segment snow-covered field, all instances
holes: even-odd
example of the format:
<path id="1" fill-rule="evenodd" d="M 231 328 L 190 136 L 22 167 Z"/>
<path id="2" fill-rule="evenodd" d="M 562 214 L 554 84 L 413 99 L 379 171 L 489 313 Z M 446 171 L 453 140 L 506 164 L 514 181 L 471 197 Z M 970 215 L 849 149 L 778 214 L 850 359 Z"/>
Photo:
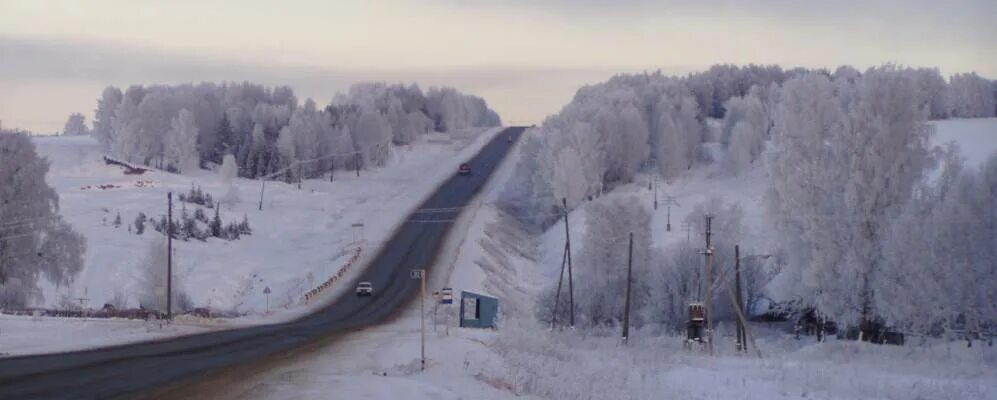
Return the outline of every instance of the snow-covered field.
<path id="1" fill-rule="evenodd" d="M 735 354 L 728 327 L 718 326 L 717 357 L 684 350 L 678 338 L 643 330 L 634 331 L 627 347 L 620 344 L 615 331 L 602 336 L 583 336 L 568 332 L 551 334 L 546 328 L 527 321 L 534 318 L 530 306 L 542 284 L 556 276 L 565 227 L 558 222 L 538 239 L 512 230 L 492 203 L 514 161 L 508 159 L 489 186 L 460 218 L 430 281 L 432 291 L 444 286 L 493 294 L 501 298 L 504 313 L 501 329 L 494 332 L 455 328 L 455 318 L 449 318 L 449 337 L 443 325 L 434 326 L 431 312 L 427 321 L 427 371 L 419 371 L 419 303 L 391 323 L 357 332 L 293 362 L 249 378 L 229 393 L 229 398 L 283 398 L 348 397 L 433 399 L 576 398 L 786 399 L 793 398 L 842 399 L 985 399 L 997 391 L 997 348 L 975 345 L 970 349 L 959 343 L 896 347 L 837 341 L 816 344 L 810 339 L 795 341 L 782 326 L 753 325 L 752 332 L 760 353 Z M 666 210 L 662 203 L 653 214 L 654 245 L 662 247 L 687 240 L 680 223 L 696 204 L 716 197 L 742 206 L 748 238 L 742 245 L 763 252 L 775 246 L 767 230 L 764 210 L 765 176 L 761 167 L 734 178 L 704 167 L 669 183 L 659 181 L 659 201 L 670 194 L 682 205 L 671 209 L 672 232 L 665 232 Z M 997 119 L 932 122 L 938 128 L 935 144 L 956 140 L 967 153 L 968 164 L 975 165 L 997 149 Z M 611 196 L 634 193 L 651 208 L 653 198 L 644 175 L 635 184 L 619 187 Z M 572 242 L 584 236 L 585 205 L 571 212 Z M 290 200 L 297 189 L 282 186 L 274 199 L 273 208 Z M 254 204 L 243 205 L 255 230 L 263 226 L 252 211 Z M 309 207 L 333 206 L 320 202 Z M 179 189 L 190 183 L 173 183 Z M 0 344 L 6 331 L 0 328 Z"/>
<path id="2" fill-rule="evenodd" d="M 222 205 L 221 218 L 226 223 L 248 217 L 253 233 L 238 240 L 175 241 L 174 270 L 181 290 L 189 294 L 195 306 L 247 315 L 240 318 L 221 320 L 180 319 L 166 331 L 147 327 L 145 323 L 89 319 L 35 322 L 15 317 L 0 320 L 0 353 L 22 354 L 84 348 L 100 344 L 118 343 L 241 325 L 271 322 L 294 317 L 335 296 L 360 269 L 354 266 L 344 280 L 307 305 L 300 304 L 304 293 L 336 272 L 347 260 L 346 250 L 354 248 L 362 237 L 364 249 L 357 264 L 364 264 L 401 220 L 444 180 L 453 174 L 459 164 L 474 155 L 500 128 L 430 135 L 411 147 L 396 149 L 388 167 L 361 172 L 359 178 L 351 171 L 341 171 L 332 182 L 308 179 L 299 190 L 295 184 L 267 182 L 262 211 L 258 209 L 260 182 L 236 178 L 235 183 L 241 201 L 233 206 Z M 203 171 L 191 176 L 150 171 L 140 176 L 122 174 L 120 167 L 104 165 L 97 143 L 88 137 L 34 137 L 39 152 L 53 163 L 46 180 L 59 192 L 62 215 L 89 240 L 85 267 L 69 288 L 42 284 L 45 301 L 37 306 L 55 306 L 84 297 L 88 307 L 99 308 L 119 293 L 127 298 L 129 308 L 138 306 L 140 263 L 152 241 L 165 239 L 148 224 L 142 236 L 129 227 L 139 212 L 157 219 L 166 212 L 166 192 L 174 192 L 174 217 L 178 216 L 184 206 L 191 214 L 199 206 L 177 202 L 177 196 L 196 186 L 220 200 L 229 189 L 214 173 Z M 59 335 L 30 335 L 31 330 L 48 331 L 47 326 L 61 332 L 102 332 L 93 340 L 62 340 Z M 270 287 L 269 306 L 272 313 L 264 315 L 268 301 L 262 290 Z M 123 223 L 119 228 L 112 225 L 119 212 Z M 355 222 L 364 224 L 362 231 L 352 226 Z M 115 185 L 109 189 L 98 189 L 97 185 Z"/>

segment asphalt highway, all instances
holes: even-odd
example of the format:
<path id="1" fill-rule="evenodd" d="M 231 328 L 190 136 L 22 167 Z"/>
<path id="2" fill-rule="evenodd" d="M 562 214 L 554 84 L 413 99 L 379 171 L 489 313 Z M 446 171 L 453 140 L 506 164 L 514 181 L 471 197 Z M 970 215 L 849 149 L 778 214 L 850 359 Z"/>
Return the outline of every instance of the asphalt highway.
<path id="1" fill-rule="evenodd" d="M 454 175 L 423 203 L 398 229 L 356 281 L 372 281 L 376 292 L 373 297 L 356 297 L 351 291 L 315 312 L 292 322 L 200 334 L 159 341 L 139 343 L 66 353 L 0 358 L 0 399 L 94 399 L 139 397 L 177 382 L 194 380 L 211 373 L 255 362 L 264 358 L 289 352 L 320 339 L 385 321 L 417 296 L 420 281 L 409 278 L 411 269 L 424 268 L 430 271 L 441 245 L 460 211 L 481 189 L 525 128 L 512 126 L 497 134 L 469 163 L 473 172 L 469 175 Z"/>

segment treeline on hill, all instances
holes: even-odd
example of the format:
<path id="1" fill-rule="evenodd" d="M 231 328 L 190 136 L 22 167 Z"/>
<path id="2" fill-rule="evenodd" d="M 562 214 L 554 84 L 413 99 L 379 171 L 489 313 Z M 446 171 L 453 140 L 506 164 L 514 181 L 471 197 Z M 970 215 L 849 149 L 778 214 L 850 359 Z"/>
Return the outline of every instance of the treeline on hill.
<path id="1" fill-rule="evenodd" d="M 583 87 L 560 112 L 547 118 L 541 128 L 526 136 L 523 150 L 528 155 L 520 161 L 519 170 L 505 195 L 507 208 L 522 213 L 549 213 L 560 208 L 560 198 L 567 198 L 569 208 L 574 208 L 582 199 L 597 195 L 619 184 L 629 182 L 640 168 L 653 167 L 670 180 L 699 163 L 724 162 L 732 173 L 758 161 L 772 132 L 774 109 L 778 103 L 782 83 L 790 79 L 812 74 L 824 76 L 833 82 L 835 95 L 844 103 L 852 101 L 862 86 L 864 73 L 848 66 L 839 67 L 833 72 L 800 68 L 785 70 L 777 66 L 748 65 L 744 67 L 717 65 L 706 71 L 685 76 L 668 76 L 661 73 L 621 74 L 603 83 Z M 974 73 L 954 74 L 947 83 L 936 68 L 905 68 L 886 66 L 868 71 L 888 71 L 909 85 L 911 102 L 923 119 L 991 117 L 997 115 L 997 83 L 980 77 Z M 534 218 L 542 227 L 557 217 Z M 710 129 L 710 120 L 718 120 L 721 129 Z M 730 155 L 722 158 L 717 149 L 726 150 Z"/>
<path id="2" fill-rule="evenodd" d="M 131 85 L 124 91 L 112 86 L 107 87 L 98 101 L 92 133 L 107 150 L 128 161 L 176 171 L 221 164 L 225 154 L 235 155 L 240 177 L 252 178 L 274 174 L 296 161 L 321 159 L 286 172 L 285 178 L 292 179 L 298 173 L 308 178 L 317 177 L 336 169 L 381 166 L 387 159 L 391 146 L 411 143 L 417 136 L 430 132 L 500 125 L 500 119 L 481 98 L 460 93 L 451 88 L 431 88 L 425 93 L 416 85 L 405 86 L 370 83 L 354 85 L 347 93 L 336 95 L 331 104 L 320 109 L 310 98 L 300 105 L 291 88 L 281 86 L 272 88 L 245 82 L 219 84 L 207 83 L 166 86 Z M 66 125 L 78 131 L 78 117 L 72 115 Z"/>
<path id="3" fill-rule="evenodd" d="M 802 308 L 813 308 L 844 325 L 888 324 L 907 331 L 936 333 L 951 328 L 985 329 L 997 322 L 997 169 L 997 154 L 978 168 L 965 168 L 956 147 L 931 147 L 929 118 L 993 117 L 996 113 L 994 83 L 973 74 L 956 74 L 947 83 L 935 69 L 913 69 L 887 65 L 862 71 L 842 66 L 837 71 L 720 66 L 681 78 L 655 73 L 624 75 L 579 90 L 571 103 L 526 135 L 515 172 L 500 197 L 498 205 L 532 229 L 545 230 L 562 214 L 561 199 L 566 197 L 569 210 L 594 198 L 587 210 L 587 231 L 600 233 L 583 237 L 577 271 L 579 321 L 588 326 L 605 326 L 620 323 L 625 269 L 617 267 L 626 260 L 626 234 L 634 231 L 635 317 L 636 324 L 661 324 L 678 330 L 684 322 L 686 305 L 702 287 L 702 256 L 686 245 L 660 254 L 650 243 L 650 218 L 643 201 L 601 195 L 616 185 L 632 182 L 637 171 L 654 169 L 669 180 L 698 165 L 714 163 L 733 176 L 758 163 L 766 167 L 769 190 L 766 205 L 782 247 L 770 254 L 745 258 L 749 305 L 763 289 Z M 714 239 L 719 266 L 733 263 L 733 244 L 742 239 L 741 211 L 718 200 L 700 205 L 686 220 L 701 234 L 703 213 L 715 214 Z M 734 317 L 725 310 L 727 289 L 720 289 L 715 300 L 718 319 Z M 541 299 L 541 319 L 550 318 L 553 287 Z M 942 170 L 940 179 L 928 179 L 931 172 Z"/>

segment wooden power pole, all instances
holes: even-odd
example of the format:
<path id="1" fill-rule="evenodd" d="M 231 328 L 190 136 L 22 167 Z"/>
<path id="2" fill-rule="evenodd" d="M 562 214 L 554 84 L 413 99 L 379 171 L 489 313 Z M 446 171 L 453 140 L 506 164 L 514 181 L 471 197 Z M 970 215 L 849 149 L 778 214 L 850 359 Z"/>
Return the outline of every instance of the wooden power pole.
<path id="1" fill-rule="evenodd" d="M 742 290 L 740 272 L 740 266 L 739 245 L 735 245 L 735 305 L 738 309 L 738 314 L 743 313 L 744 311 L 744 301 L 742 295 Z M 736 349 L 739 351 L 747 351 L 747 346 L 745 326 L 744 323 L 738 315 L 736 332 L 737 336 L 736 343 Z"/>
<path id="2" fill-rule="evenodd" d="M 712 287 L 713 283 L 712 274 L 712 261 L 713 251 L 711 245 L 711 229 L 712 215 L 707 214 L 705 217 L 706 221 L 705 231 L 706 247 L 705 251 L 706 259 L 706 296 L 705 300 L 706 312 L 707 338 L 707 344 L 710 355 L 713 355 L 713 345 L 712 304 L 713 300 L 712 293 Z"/>
<path id="3" fill-rule="evenodd" d="M 575 323 L 574 314 L 573 291 L 573 284 L 572 263 L 570 247 L 570 232 L 568 222 L 568 211 L 566 205 L 566 198 L 562 198 L 562 204 L 564 209 L 564 213 L 566 236 L 566 254 L 568 269 L 569 300 L 569 327 L 574 328 Z"/>
<path id="4" fill-rule="evenodd" d="M 167 300 L 166 309 L 167 319 L 172 320 L 172 232 L 172 192 L 168 192 L 168 205 L 166 233 L 167 233 L 167 279 Z"/>
<path id="5" fill-rule="evenodd" d="M 627 272 L 626 293 L 624 314 L 623 335 L 623 341 L 626 345 L 628 341 L 629 331 L 629 320 L 631 304 L 631 293 L 632 271 L 633 240 L 633 233 L 629 232 L 629 239 L 628 264 Z"/>
<path id="6" fill-rule="evenodd" d="M 560 270 L 559 279 L 555 296 L 555 300 L 553 308 L 551 323 L 551 329 L 553 330 L 556 324 L 557 313 L 559 306 L 559 299 L 564 278 L 564 275 L 568 250 L 567 244 L 565 244 L 562 259 L 562 265 Z"/>

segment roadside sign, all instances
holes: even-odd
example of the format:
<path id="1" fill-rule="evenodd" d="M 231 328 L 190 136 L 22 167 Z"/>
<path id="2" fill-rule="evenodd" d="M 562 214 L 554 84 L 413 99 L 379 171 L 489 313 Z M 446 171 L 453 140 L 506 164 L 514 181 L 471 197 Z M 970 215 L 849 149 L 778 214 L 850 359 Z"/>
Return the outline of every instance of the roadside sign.
<path id="1" fill-rule="evenodd" d="M 452 288 L 442 288 L 441 295 L 441 304 L 453 304 Z"/>
<path id="2" fill-rule="evenodd" d="M 263 292 L 265 294 L 269 294 L 271 293 L 271 289 L 267 286 L 267 288 L 266 286 Z"/>

